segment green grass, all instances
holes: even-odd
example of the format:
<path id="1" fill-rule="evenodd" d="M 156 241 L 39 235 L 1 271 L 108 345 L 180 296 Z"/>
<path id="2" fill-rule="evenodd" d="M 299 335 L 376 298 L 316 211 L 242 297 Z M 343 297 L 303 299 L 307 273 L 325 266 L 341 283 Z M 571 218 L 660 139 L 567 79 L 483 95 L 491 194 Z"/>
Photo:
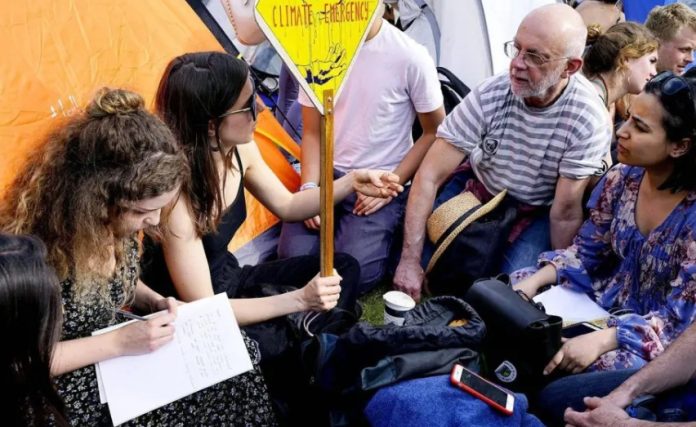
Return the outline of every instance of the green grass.
<path id="1" fill-rule="evenodd" d="M 384 304 L 382 298 L 383 294 L 390 290 L 390 288 L 385 282 L 372 291 L 365 295 L 359 299 L 363 306 L 363 313 L 360 320 L 368 322 L 375 325 L 383 325 L 383 316 Z"/>

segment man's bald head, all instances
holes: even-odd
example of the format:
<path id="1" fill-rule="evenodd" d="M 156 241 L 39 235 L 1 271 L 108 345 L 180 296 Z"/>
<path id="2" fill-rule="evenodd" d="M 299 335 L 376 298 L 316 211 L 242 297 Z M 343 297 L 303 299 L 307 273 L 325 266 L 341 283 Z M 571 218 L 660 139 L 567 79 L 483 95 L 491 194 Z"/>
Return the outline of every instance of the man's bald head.
<path id="1" fill-rule="evenodd" d="M 528 104 L 540 107 L 548 105 L 558 97 L 568 82 L 571 75 L 582 69 L 582 54 L 584 49 L 587 33 L 583 20 L 575 10 L 565 4 L 552 4 L 535 9 L 523 19 L 513 40 L 514 50 L 511 54 L 510 71 L 512 93 L 525 99 Z"/>
<path id="2" fill-rule="evenodd" d="M 557 3 L 540 7 L 533 10 L 524 18 L 518 30 L 518 34 L 522 31 L 534 33 L 530 35 L 544 42 L 559 55 L 579 58 L 583 55 L 587 34 L 587 30 L 580 14 L 568 5 Z"/>

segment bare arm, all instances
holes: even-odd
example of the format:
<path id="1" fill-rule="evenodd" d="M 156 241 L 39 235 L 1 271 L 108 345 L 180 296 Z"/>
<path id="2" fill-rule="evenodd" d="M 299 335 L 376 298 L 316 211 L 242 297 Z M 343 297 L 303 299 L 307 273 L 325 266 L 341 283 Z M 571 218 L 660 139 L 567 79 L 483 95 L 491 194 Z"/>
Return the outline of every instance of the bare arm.
<path id="1" fill-rule="evenodd" d="M 416 172 L 427 152 L 435 140 L 438 127 L 445 117 L 444 107 L 441 107 L 429 113 L 418 113 L 418 119 L 423 129 L 423 133 L 414 144 L 393 172 L 400 177 L 400 184 L 406 184 L 413 176 Z M 359 194 L 355 205 L 354 212 L 357 215 L 369 215 L 377 211 L 387 204 L 391 202 L 392 198 L 383 198 L 367 197 Z"/>
<path id="2" fill-rule="evenodd" d="M 423 130 L 423 133 L 414 144 L 407 154 L 402 160 L 394 171 L 399 176 L 401 184 L 405 184 L 412 179 L 429 149 L 435 141 L 437 129 L 445 117 L 445 110 L 442 106 L 436 110 L 426 113 L 418 113 L 418 118 Z"/>
<path id="3" fill-rule="evenodd" d="M 316 188 L 292 194 L 280 181 L 263 159 L 257 146 L 253 143 L 238 147 L 243 162 L 246 166 L 245 185 L 251 192 L 257 198 L 277 216 L 286 221 L 297 221 L 306 219 L 319 213 L 320 207 L 319 189 Z M 356 170 L 348 173 L 342 177 L 334 181 L 334 203 L 338 203 L 352 192 L 357 185 L 362 191 L 374 190 L 384 191 L 385 195 L 396 195 L 401 188 L 395 181 L 399 180 L 395 175 L 387 172 Z M 373 183 L 370 186 L 364 183 Z M 382 188 L 378 189 L 379 184 Z"/>
<path id="4" fill-rule="evenodd" d="M 530 298 L 532 298 L 537 294 L 539 289 L 547 285 L 557 283 L 557 272 L 555 266 L 551 264 L 547 264 L 536 272 L 531 276 L 521 281 L 514 285 L 514 289 L 521 291 Z"/>
<path id="5" fill-rule="evenodd" d="M 405 218 L 403 247 L 400 261 L 395 274 L 394 281 L 395 288 L 407 293 L 419 301 L 424 273 L 420 265 L 420 261 L 426 232 L 426 222 L 429 215 L 432 211 L 432 206 L 438 189 L 455 168 L 459 165 L 466 155 L 443 139 L 437 139 L 426 155 L 421 166 L 415 176 L 408 199 Z"/>
<path id="6" fill-rule="evenodd" d="M 563 177 L 559 177 L 556 188 L 554 200 L 550 212 L 550 222 L 551 244 L 554 249 L 560 249 L 567 248 L 571 243 L 583 221 L 582 198 L 589 179 L 576 180 Z"/>
<path id="7" fill-rule="evenodd" d="M 321 277 L 317 274 L 304 288 L 285 293 L 268 297 L 244 299 L 234 299 L 230 300 L 234 312 L 241 325 L 258 323 L 273 318 L 296 312 L 312 310 L 317 311 L 324 311 L 329 310 L 336 306 L 340 295 L 340 277 L 334 270 L 334 276 Z"/>
<path id="8" fill-rule="evenodd" d="M 303 184 L 310 182 L 318 184 L 320 179 L 320 149 L 321 131 L 320 126 L 321 116 L 316 108 L 303 106 L 302 110 L 303 128 L 301 158 L 301 180 Z"/>
<path id="9" fill-rule="evenodd" d="M 53 355 L 51 367 L 51 376 L 58 376 L 95 363 L 122 355 L 115 333 L 107 333 L 107 334 L 66 341 L 62 341 L 57 344 Z"/>
<path id="10" fill-rule="evenodd" d="M 141 354 L 151 352 L 159 348 L 173 339 L 174 327 L 172 323 L 176 317 L 176 305 L 173 299 L 167 299 L 167 312 L 158 315 L 146 321 L 136 321 L 128 325 L 104 334 L 59 342 L 56 347 L 51 362 L 51 375 L 58 376 L 101 361 L 120 356 Z"/>
<path id="11" fill-rule="evenodd" d="M 659 356 L 627 380 L 606 397 L 621 407 L 627 406 L 634 398 L 644 394 L 657 394 L 684 384 L 692 379 L 696 379 L 696 325 L 692 325 Z"/>
<path id="12" fill-rule="evenodd" d="M 574 427 L 612 427 L 616 426 L 633 427 L 696 427 L 696 422 L 681 423 L 677 422 L 666 423 L 640 420 L 631 417 L 621 408 L 609 402 L 603 402 L 601 398 L 585 398 L 587 410 L 583 412 L 577 412 L 569 408 L 566 409 L 565 416 L 566 426 Z"/>
<path id="13" fill-rule="evenodd" d="M 165 259 L 170 276 L 180 298 L 185 301 L 192 301 L 214 295 L 209 267 L 201 239 L 197 236 L 186 200 L 182 197 L 174 207 L 169 219 L 169 233 L 162 242 Z M 321 278 L 316 277 L 301 289 L 278 295 L 263 298 L 235 299 L 229 300 L 239 325 L 255 324 L 276 317 L 304 310 L 326 310 L 332 308 L 338 299 L 340 276 L 333 276 Z"/>

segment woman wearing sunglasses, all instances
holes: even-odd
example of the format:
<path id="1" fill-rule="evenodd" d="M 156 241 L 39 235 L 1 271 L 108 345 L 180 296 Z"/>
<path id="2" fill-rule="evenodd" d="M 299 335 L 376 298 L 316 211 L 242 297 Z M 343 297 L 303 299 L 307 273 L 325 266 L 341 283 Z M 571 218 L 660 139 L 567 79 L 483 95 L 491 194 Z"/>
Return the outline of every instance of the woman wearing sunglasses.
<path id="1" fill-rule="evenodd" d="M 639 368 L 660 354 L 696 317 L 696 152 L 694 148 L 696 116 L 694 101 L 695 80 L 664 72 L 652 79 L 632 103 L 629 118 L 617 132 L 619 164 L 607 172 L 593 192 L 588 205 L 590 215 L 569 248 L 540 254 L 538 271 L 514 285 L 532 298 L 543 285 L 556 284 L 587 294 L 605 309 L 629 309 L 633 313 L 610 317 L 607 328 L 567 340 L 545 369 L 547 374 L 557 369 L 575 373 L 588 369 L 592 371 Z M 515 277 L 523 277 L 529 272 L 521 271 Z"/>
<path id="2" fill-rule="evenodd" d="M 336 253 L 335 262 L 337 273 L 329 277 L 318 277 L 319 257 L 309 256 L 242 267 L 227 249 L 228 243 L 246 218 L 245 188 L 282 220 L 299 221 L 319 213 L 319 188 L 292 194 L 287 190 L 264 161 L 253 139 L 257 110 L 253 83 L 246 63 L 227 54 L 216 52 L 183 54 L 170 62 L 161 80 L 156 99 L 156 109 L 177 137 L 188 157 L 192 177 L 174 206 L 168 223 L 170 232 L 162 236 L 160 242 L 147 242 L 142 264 L 142 279 L 163 295 L 175 295 L 182 300 L 190 301 L 226 291 L 238 321 L 242 325 L 254 324 L 296 312 L 329 310 L 335 306 L 353 310 L 360 268 L 352 257 Z M 396 175 L 381 171 L 357 170 L 334 182 L 334 196 L 336 203 L 356 189 L 368 195 L 385 197 L 394 196 L 402 190 Z M 266 325 L 246 329 L 260 342 L 264 369 L 283 352 L 282 338 L 284 320 L 277 319 L 275 328 Z"/>

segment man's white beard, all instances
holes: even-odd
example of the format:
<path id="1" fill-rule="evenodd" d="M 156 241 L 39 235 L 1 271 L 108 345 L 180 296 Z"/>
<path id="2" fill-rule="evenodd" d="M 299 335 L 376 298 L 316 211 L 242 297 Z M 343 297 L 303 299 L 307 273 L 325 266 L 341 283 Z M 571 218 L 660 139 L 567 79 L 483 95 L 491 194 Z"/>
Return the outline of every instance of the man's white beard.
<path id="1" fill-rule="evenodd" d="M 535 85 L 522 89 L 513 90 L 513 93 L 517 96 L 523 98 L 538 98 L 543 97 L 550 88 L 558 83 L 563 70 L 563 69 L 560 65 L 557 70 L 549 73 L 539 82 Z"/>

